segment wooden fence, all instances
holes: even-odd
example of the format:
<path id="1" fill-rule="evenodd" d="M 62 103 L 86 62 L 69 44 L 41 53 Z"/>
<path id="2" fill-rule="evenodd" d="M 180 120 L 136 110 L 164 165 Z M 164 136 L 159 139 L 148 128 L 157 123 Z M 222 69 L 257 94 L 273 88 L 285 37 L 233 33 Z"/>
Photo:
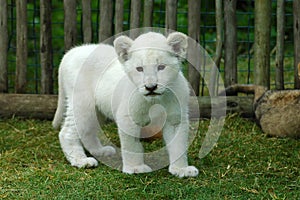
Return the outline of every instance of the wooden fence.
<path id="1" fill-rule="evenodd" d="M 226 86 L 238 83 L 237 48 L 237 35 L 236 14 L 237 0 L 215 0 L 216 10 L 216 41 L 217 45 L 216 52 L 215 61 L 218 67 L 220 65 L 220 61 L 224 56 L 224 81 Z M 255 0 L 255 31 L 254 58 L 255 84 L 270 87 L 270 54 L 271 8 L 272 0 Z M 41 94 L 53 94 L 53 51 L 51 29 L 52 25 L 51 18 L 52 9 L 50 0 L 40 0 L 40 40 L 39 53 L 35 56 L 40 56 L 41 74 Z M 26 77 L 28 48 L 27 43 L 28 38 L 27 25 L 27 0 L 16 0 L 16 50 L 15 93 L 26 93 Z M 81 2 L 82 14 L 83 40 L 86 44 L 92 41 L 91 0 L 83 0 L 79 2 L 75 0 L 63 0 L 64 16 L 64 47 L 66 51 L 76 44 L 77 32 L 77 17 L 76 8 Z M 100 19 L 98 40 L 101 42 L 112 35 L 123 31 L 124 5 L 124 0 L 100 0 Z M 8 57 L 7 53 L 9 40 L 8 33 L 8 5 L 7 0 L 0 0 L 0 92 L 4 93 L 8 92 L 8 78 L 7 74 L 8 64 Z M 283 60 L 285 18 L 284 20 L 285 4 L 285 0 L 277 0 L 277 25 L 276 56 L 276 89 L 284 89 L 284 83 L 283 78 L 284 74 Z M 130 29 L 146 26 L 152 26 L 154 0 L 131 0 L 130 19 Z M 294 64 L 295 73 L 294 84 L 295 88 L 300 88 L 300 83 L 298 77 L 298 70 L 297 66 L 300 62 L 300 0 L 293 0 Z M 200 12 L 201 0 L 188 0 L 188 35 L 199 42 L 200 32 L 200 22 L 201 24 Z M 165 23 L 165 28 L 177 30 L 177 0 L 166 0 Z M 194 73 L 192 67 L 190 67 L 188 77 L 196 93 L 198 94 L 199 88 L 200 77 L 198 73 Z"/>

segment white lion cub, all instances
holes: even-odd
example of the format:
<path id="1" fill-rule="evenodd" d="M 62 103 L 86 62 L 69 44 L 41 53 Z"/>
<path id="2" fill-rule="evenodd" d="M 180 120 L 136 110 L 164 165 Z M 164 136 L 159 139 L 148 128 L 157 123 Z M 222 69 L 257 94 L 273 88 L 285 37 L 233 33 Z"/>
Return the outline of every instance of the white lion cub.
<path id="1" fill-rule="evenodd" d="M 100 44 L 85 45 L 74 48 L 65 54 L 59 67 L 59 96 L 58 107 L 53 122 L 55 128 L 61 127 L 59 135 L 61 146 L 66 157 L 73 167 L 90 167 L 97 166 L 98 162 L 95 158 L 102 156 L 109 156 L 115 154 L 116 150 L 110 146 L 103 146 L 98 137 L 98 119 L 104 116 L 114 120 L 118 127 L 118 133 L 120 138 L 122 161 L 123 165 L 122 171 L 129 174 L 149 172 L 153 170 L 144 163 L 143 148 L 139 140 L 141 128 L 152 122 L 149 116 L 149 109 L 153 106 L 158 104 L 162 106 L 166 115 L 163 127 L 163 136 L 169 156 L 169 173 L 180 177 L 197 176 L 198 172 L 197 168 L 188 165 L 187 156 L 189 124 L 188 115 L 189 86 L 181 71 L 181 58 L 185 58 L 187 47 L 187 36 L 178 32 L 170 33 L 167 38 L 161 34 L 153 32 L 148 32 L 133 40 L 126 36 L 120 36 L 114 40 L 114 46 Z M 94 157 L 87 157 L 84 150 L 88 151 Z M 153 113 L 158 115 L 163 112 Z"/>

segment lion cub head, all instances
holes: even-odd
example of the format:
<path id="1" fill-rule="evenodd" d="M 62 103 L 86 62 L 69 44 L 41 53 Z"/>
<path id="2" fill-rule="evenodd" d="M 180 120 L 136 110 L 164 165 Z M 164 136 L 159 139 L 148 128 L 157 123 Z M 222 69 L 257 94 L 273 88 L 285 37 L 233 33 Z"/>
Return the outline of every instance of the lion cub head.
<path id="1" fill-rule="evenodd" d="M 169 86 L 167 85 L 174 83 L 174 82 L 178 76 L 181 66 L 181 61 L 186 55 L 186 51 L 188 44 L 186 35 L 178 32 L 171 33 L 167 38 L 161 34 L 152 32 L 140 35 L 137 39 L 133 40 L 126 36 L 121 36 L 115 39 L 114 46 L 119 58 L 120 63 L 123 65 L 125 71 L 129 78 L 135 85 L 140 93 L 146 97 L 156 97 L 163 94 Z"/>

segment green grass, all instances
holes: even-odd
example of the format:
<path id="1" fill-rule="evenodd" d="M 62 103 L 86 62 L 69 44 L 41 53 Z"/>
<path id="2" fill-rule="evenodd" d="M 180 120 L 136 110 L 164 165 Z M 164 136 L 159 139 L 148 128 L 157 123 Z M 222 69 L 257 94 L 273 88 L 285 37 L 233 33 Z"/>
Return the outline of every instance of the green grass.
<path id="1" fill-rule="evenodd" d="M 217 145 L 209 155 L 200 160 L 198 156 L 201 141 L 201 137 L 209 125 L 209 120 L 201 120 L 199 135 L 190 147 L 189 156 L 190 163 L 197 166 L 200 170 L 199 176 L 195 178 L 188 178 L 180 179 L 172 176 L 168 173 L 166 168 L 147 174 L 127 175 L 101 164 L 98 168 L 90 169 L 79 169 L 71 167 L 65 159 L 59 145 L 58 132 L 53 130 L 49 121 L 10 119 L 0 121 L 0 199 L 292 199 L 299 199 L 300 195 L 300 144 L 300 140 L 271 138 L 266 136 L 253 122 L 234 116 L 228 116 L 224 128 Z M 115 126 L 111 125 L 104 129 L 109 133 L 117 131 Z"/>

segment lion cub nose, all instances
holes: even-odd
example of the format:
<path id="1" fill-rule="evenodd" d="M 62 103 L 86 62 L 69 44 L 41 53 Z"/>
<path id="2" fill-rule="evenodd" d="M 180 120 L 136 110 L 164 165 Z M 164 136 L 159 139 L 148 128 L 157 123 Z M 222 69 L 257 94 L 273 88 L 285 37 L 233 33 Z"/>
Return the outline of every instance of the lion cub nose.
<path id="1" fill-rule="evenodd" d="M 145 85 L 145 89 L 150 92 L 152 92 L 156 90 L 157 88 L 157 84 L 153 84 L 149 85 Z"/>

